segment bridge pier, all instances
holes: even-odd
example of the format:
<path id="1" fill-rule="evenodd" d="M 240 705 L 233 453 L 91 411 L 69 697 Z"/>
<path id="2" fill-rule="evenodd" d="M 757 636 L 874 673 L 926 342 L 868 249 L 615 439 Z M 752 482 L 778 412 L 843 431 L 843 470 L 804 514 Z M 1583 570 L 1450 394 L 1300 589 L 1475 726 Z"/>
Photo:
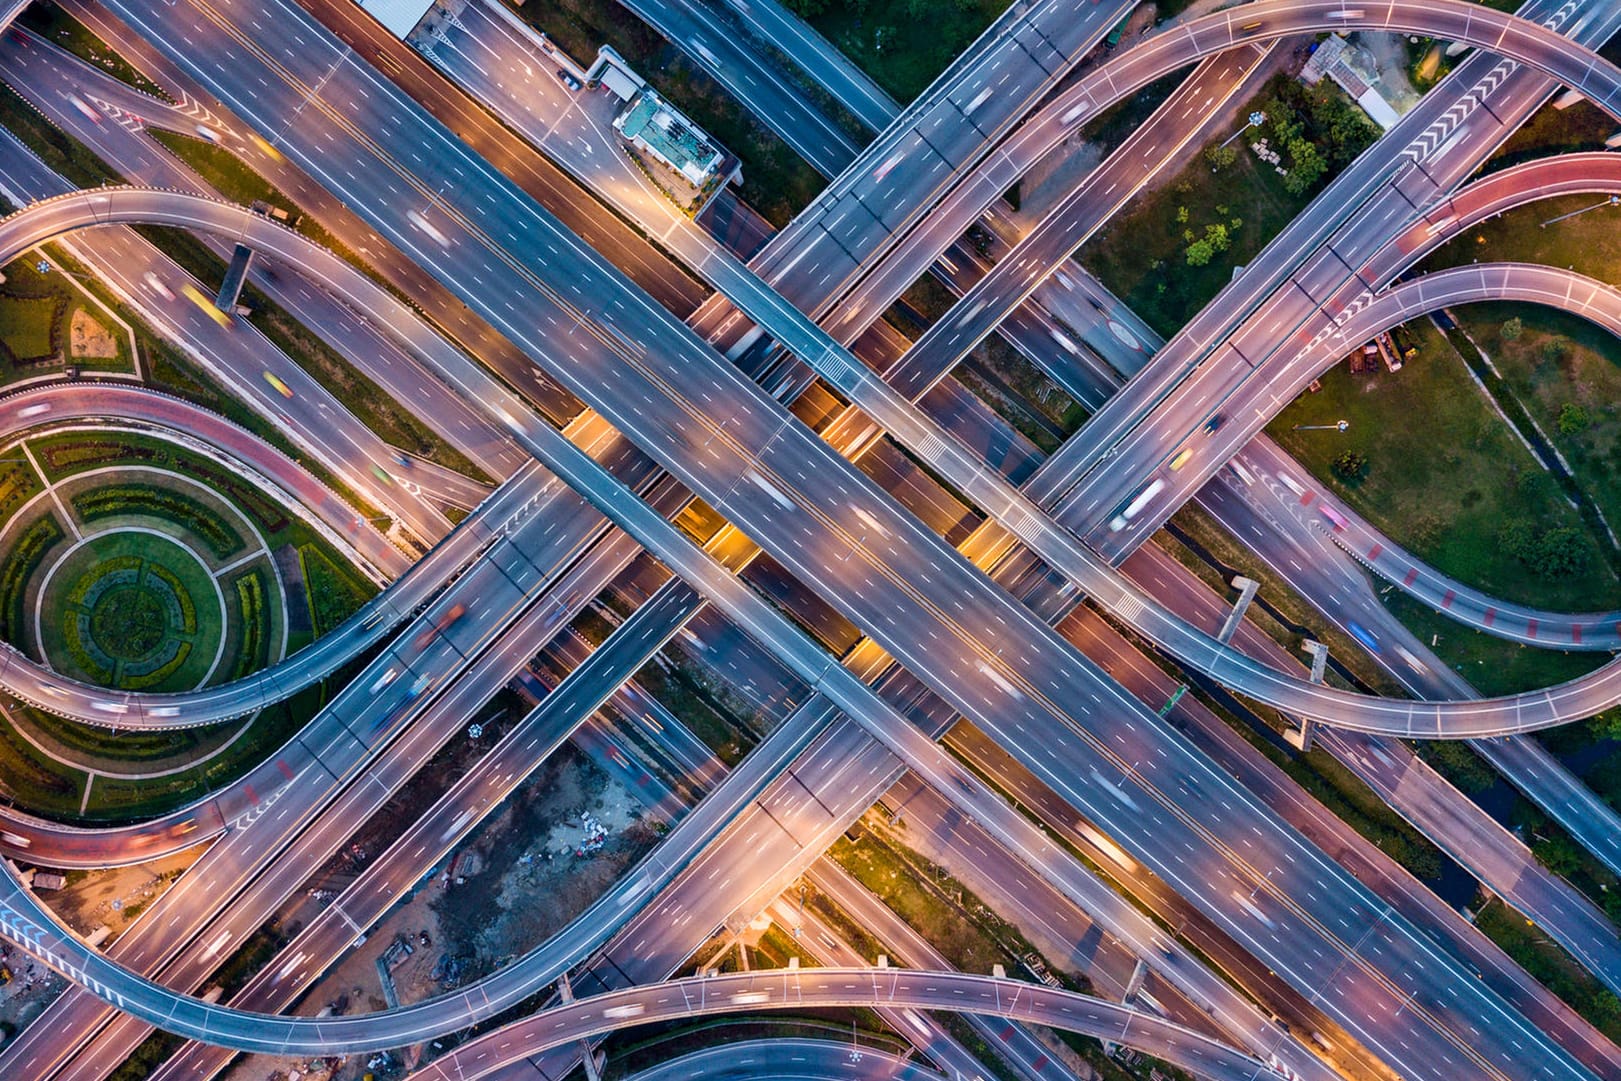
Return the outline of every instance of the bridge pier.
<path id="1" fill-rule="evenodd" d="M 1235 577 L 1232 582 L 1233 587 L 1239 590 L 1240 594 L 1218 633 L 1216 638 L 1223 644 L 1228 644 L 1258 590 L 1259 582 L 1241 575 Z"/>
<path id="2" fill-rule="evenodd" d="M 1122 998 L 1122 1004 L 1129 1005 L 1134 998 L 1141 989 L 1145 981 L 1148 969 L 1146 960 L 1139 958 L 1130 976 Z"/>
<path id="3" fill-rule="evenodd" d="M 223 280 L 214 305 L 222 312 L 230 315 L 237 306 L 254 254 L 252 249 L 239 242 L 235 247 L 232 259 Z"/>
<path id="4" fill-rule="evenodd" d="M 1309 677 L 1312 683 L 1323 683 L 1328 655 L 1328 647 L 1322 643 L 1312 640 L 1307 640 L 1302 645 L 1303 650 L 1313 657 Z M 1302 718 L 1299 730 L 1286 731 L 1283 736 L 1287 742 L 1303 753 L 1309 752 L 1312 748 L 1316 722 L 1309 718 Z"/>
<path id="5" fill-rule="evenodd" d="M 580 1040 L 579 1047 L 587 1081 L 601 1081 L 601 1068 L 605 1061 L 605 1052 L 594 1051 L 590 1040 Z M 566 971 L 557 979 L 556 988 L 560 1000 L 565 1004 L 573 1002 L 575 997 Z"/>

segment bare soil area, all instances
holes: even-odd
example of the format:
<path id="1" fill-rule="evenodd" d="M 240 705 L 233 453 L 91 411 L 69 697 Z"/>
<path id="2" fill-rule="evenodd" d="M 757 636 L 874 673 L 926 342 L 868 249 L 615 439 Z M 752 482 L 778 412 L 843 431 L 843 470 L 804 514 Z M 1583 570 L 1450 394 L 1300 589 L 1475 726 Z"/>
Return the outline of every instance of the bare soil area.
<path id="1" fill-rule="evenodd" d="M 119 355 L 118 343 L 109 330 L 99 321 L 82 309 L 77 309 L 72 314 L 70 324 L 70 355 L 75 358 L 112 359 Z"/>
<path id="2" fill-rule="evenodd" d="M 68 872 L 66 886 L 59 890 L 39 893 L 39 897 L 69 926 L 81 935 L 90 936 L 101 926 L 111 931 L 107 941 L 112 942 L 206 851 L 206 846 L 200 845 L 170 857 L 133 866 L 91 871 Z"/>
<path id="3" fill-rule="evenodd" d="M 517 792 L 468 847 L 474 859 L 454 861 L 451 879 L 441 878 L 435 905 L 449 948 L 464 962 L 463 979 L 476 978 L 543 942 L 596 899 L 657 840 L 656 831 L 643 820 L 643 808 L 630 793 L 572 747 L 566 747 Z"/>
<path id="4" fill-rule="evenodd" d="M 643 820 L 644 810 L 631 794 L 573 748 L 566 745 L 455 851 L 435 875 L 401 902 L 307 994 L 294 1012 L 311 1017 L 329 1006 L 344 1014 L 369 1012 L 430 998 L 481 977 L 537 945 L 594 901 L 656 840 L 656 831 Z M 297 1073 L 307 1081 L 355 1081 L 370 1072 L 380 1080 L 401 1076 L 420 1056 L 419 1046 L 383 1064 L 363 1056 L 320 1066 L 325 1072 L 308 1073 L 306 1060 L 246 1055 L 224 1076 L 227 1081 L 291 1081 Z"/>

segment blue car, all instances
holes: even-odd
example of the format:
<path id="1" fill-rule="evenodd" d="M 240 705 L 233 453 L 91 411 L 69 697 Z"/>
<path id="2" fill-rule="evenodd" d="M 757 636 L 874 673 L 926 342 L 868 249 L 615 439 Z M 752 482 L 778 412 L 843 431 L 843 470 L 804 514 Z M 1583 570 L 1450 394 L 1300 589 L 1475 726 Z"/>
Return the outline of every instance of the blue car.
<path id="1" fill-rule="evenodd" d="M 1377 639 L 1366 629 L 1354 621 L 1347 621 L 1347 628 L 1349 633 L 1371 652 L 1377 656 L 1381 651 Z"/>

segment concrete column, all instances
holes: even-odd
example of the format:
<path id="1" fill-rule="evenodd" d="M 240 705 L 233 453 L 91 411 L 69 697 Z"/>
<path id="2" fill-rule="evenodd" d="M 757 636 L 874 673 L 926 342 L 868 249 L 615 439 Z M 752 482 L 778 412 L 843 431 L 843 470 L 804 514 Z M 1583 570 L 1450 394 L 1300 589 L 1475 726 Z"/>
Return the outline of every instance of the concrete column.
<path id="1" fill-rule="evenodd" d="M 1128 1005 L 1141 989 L 1148 971 L 1146 961 L 1139 958 L 1134 968 L 1122 997 L 1122 1003 Z"/>
<path id="2" fill-rule="evenodd" d="M 601 1081 L 601 1068 L 605 1060 L 605 1052 L 593 1051 L 590 1040 L 581 1040 L 579 1046 L 582 1062 L 586 1075 L 587 1081 Z M 561 1000 L 564 1004 L 574 1002 L 574 997 L 568 976 L 566 972 L 557 979 L 556 990 Z"/>
<path id="3" fill-rule="evenodd" d="M 230 315 L 237 305 L 255 252 L 239 242 L 235 247 L 232 259 L 222 282 L 215 304 L 220 311 Z"/>
<path id="4" fill-rule="evenodd" d="M 1233 579 L 1232 586 L 1240 591 L 1239 596 L 1217 635 L 1217 639 L 1224 644 L 1228 643 L 1233 635 L 1258 589 L 1259 582 L 1243 576 L 1238 576 Z"/>
<path id="5" fill-rule="evenodd" d="M 1303 650 L 1312 656 L 1312 662 L 1309 679 L 1314 683 L 1323 683 L 1328 655 L 1328 648 L 1322 643 L 1312 640 L 1306 640 L 1302 645 Z M 1285 740 L 1304 754 L 1312 749 L 1316 722 L 1309 718 L 1303 718 L 1299 729 L 1283 733 Z"/>

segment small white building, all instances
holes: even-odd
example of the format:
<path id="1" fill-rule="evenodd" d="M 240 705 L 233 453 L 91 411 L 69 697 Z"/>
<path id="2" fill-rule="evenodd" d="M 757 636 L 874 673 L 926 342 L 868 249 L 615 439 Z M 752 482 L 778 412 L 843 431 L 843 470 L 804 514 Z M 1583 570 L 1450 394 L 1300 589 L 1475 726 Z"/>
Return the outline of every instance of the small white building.
<path id="1" fill-rule="evenodd" d="M 678 173 L 695 188 L 701 189 L 715 177 L 726 155 L 704 131 L 668 104 L 653 90 L 646 88 L 614 120 L 614 126 L 627 141 Z"/>

